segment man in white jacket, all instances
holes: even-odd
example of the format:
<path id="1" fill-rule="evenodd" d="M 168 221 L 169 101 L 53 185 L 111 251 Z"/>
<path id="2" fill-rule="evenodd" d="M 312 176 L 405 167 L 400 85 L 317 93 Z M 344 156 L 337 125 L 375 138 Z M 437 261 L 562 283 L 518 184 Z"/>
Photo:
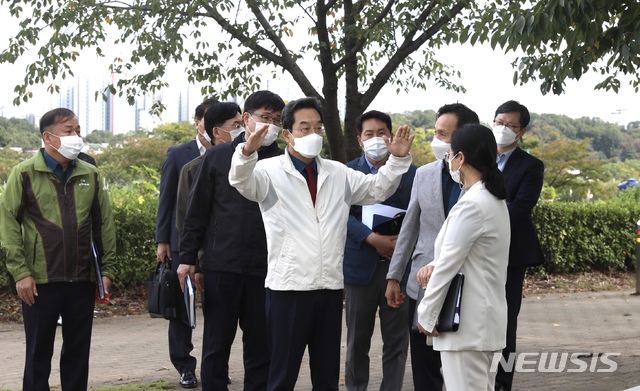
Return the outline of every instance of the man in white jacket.
<path id="1" fill-rule="evenodd" d="M 259 203 L 267 235 L 268 259 L 266 306 L 268 335 L 271 354 L 271 363 L 267 390 L 294 390 L 305 348 L 309 349 L 313 389 L 337 390 L 339 382 L 343 276 L 343 256 L 350 205 L 380 203 L 394 193 L 402 176 L 411 164 L 410 149 L 413 138 L 407 125 L 399 128 L 392 142 L 385 138 L 390 157 L 386 165 L 380 169 L 377 175 L 367 175 L 351 169 L 340 163 L 319 157 L 324 134 L 322 106 L 317 98 L 303 98 L 287 104 L 282 113 L 283 136 L 288 145 L 283 156 L 257 161 L 256 151 L 262 144 L 267 128 L 263 128 L 248 137 L 246 143 L 240 144 L 234 154 L 229 175 L 229 183 L 248 199 Z"/>

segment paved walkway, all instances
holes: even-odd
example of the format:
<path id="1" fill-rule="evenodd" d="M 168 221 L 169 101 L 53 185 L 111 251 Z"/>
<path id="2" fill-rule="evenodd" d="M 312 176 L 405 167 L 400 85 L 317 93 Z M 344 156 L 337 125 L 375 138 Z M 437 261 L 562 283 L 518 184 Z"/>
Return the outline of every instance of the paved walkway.
<path id="1" fill-rule="evenodd" d="M 520 317 L 518 351 L 523 369 L 533 372 L 516 373 L 514 390 L 563 390 L 621 391 L 640 386 L 640 297 L 626 292 L 559 294 L 524 298 Z M 177 383 L 178 376 L 169 361 L 167 347 L 167 322 L 161 319 L 152 319 L 147 316 L 131 316 L 95 320 L 93 336 L 90 377 L 91 388 L 107 385 L 145 383 L 160 379 Z M 0 324 L 0 390 L 20 390 L 25 348 L 22 324 Z M 619 356 L 605 355 L 569 359 L 563 371 L 555 373 L 533 371 L 538 365 L 537 358 L 554 353 L 560 354 L 589 353 L 619 353 Z M 239 329 L 230 362 L 230 374 L 234 381 L 228 388 L 232 391 L 242 391 L 242 368 L 241 333 Z M 371 390 L 378 389 L 381 378 L 381 345 L 378 329 L 371 345 L 372 367 Z M 307 361 L 304 361 L 296 390 L 311 390 Z M 61 338 L 59 330 L 50 384 L 59 384 L 58 366 Z M 200 323 L 194 335 L 195 354 L 199 359 L 201 353 L 202 327 Z M 408 362 L 404 389 L 412 390 L 411 369 Z M 597 372 L 616 366 L 615 372 Z M 587 371 L 582 373 L 567 371 L 581 368 Z M 346 331 L 343 330 L 343 360 Z M 343 378 L 340 389 L 345 389 Z"/>

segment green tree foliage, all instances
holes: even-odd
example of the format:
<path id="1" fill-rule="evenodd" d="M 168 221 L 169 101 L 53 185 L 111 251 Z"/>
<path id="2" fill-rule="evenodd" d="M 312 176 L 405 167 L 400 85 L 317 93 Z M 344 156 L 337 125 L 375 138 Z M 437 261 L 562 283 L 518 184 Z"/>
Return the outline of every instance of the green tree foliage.
<path id="1" fill-rule="evenodd" d="M 477 24 L 475 30 L 490 26 L 492 35 L 491 42 L 492 47 L 500 46 L 507 51 L 512 50 L 525 52 L 513 64 L 516 68 L 513 78 L 515 84 L 539 80 L 541 92 L 545 94 L 551 91 L 555 94 L 562 94 L 566 79 L 579 80 L 582 75 L 590 71 L 601 74 L 605 78 L 594 88 L 618 91 L 620 84 L 620 75 L 627 75 L 630 79 L 630 83 L 637 93 L 640 83 L 640 75 L 637 71 L 640 65 L 640 2 L 623 0 L 543 0 L 530 2 L 509 1 L 510 8 L 498 10 L 498 18 L 493 14 L 486 15 L 483 25 Z"/>
<path id="2" fill-rule="evenodd" d="M 615 124 L 604 121 L 598 118 L 591 118 L 585 117 L 574 119 L 564 115 L 550 114 L 532 114 L 532 120 L 528 130 L 539 137 L 548 139 L 555 137 L 553 133 L 575 140 L 579 140 L 587 138 L 592 139 L 592 149 L 598 153 L 599 157 L 604 159 L 617 157 L 621 157 L 624 137 L 623 128 Z"/>
<path id="3" fill-rule="evenodd" d="M 523 40 L 525 47 L 534 41 L 529 35 L 513 34 L 515 21 L 519 24 L 526 0 L 477 2 L 468 0 L 445 2 L 434 0 L 390 0 L 385 2 L 306 0 L 222 0 L 214 2 L 178 0 L 169 2 L 153 0 L 99 1 L 95 0 L 51 1 L 29 0 L 22 2 L 0 0 L 0 4 L 8 4 L 9 12 L 20 21 L 21 30 L 9 40 L 9 46 L 0 53 L 0 62 L 13 63 L 27 52 L 38 53 L 38 58 L 29 65 L 24 79 L 16 87 L 16 104 L 31 98 L 30 86 L 34 83 L 49 83 L 52 91 L 60 90 L 55 80 L 73 75 L 73 64 L 82 49 L 93 48 L 99 57 L 108 44 L 131 50 L 106 61 L 118 81 L 103 92 L 127 98 L 131 105 L 138 94 L 157 91 L 166 86 L 162 79 L 171 63 L 187 61 L 185 72 L 190 83 L 207 83 L 202 93 L 224 99 L 234 96 L 245 96 L 263 85 L 262 74 L 277 77 L 281 72 L 291 76 L 304 95 L 318 97 L 324 106 L 327 135 L 331 157 L 345 162 L 360 154 L 354 127 L 356 118 L 365 111 L 386 84 L 394 85 L 397 91 L 426 87 L 428 82 L 460 92 L 465 88 L 454 81 L 460 72 L 436 59 L 435 51 L 451 43 L 469 41 L 473 44 L 508 35 L 511 46 Z M 344 126 L 339 108 L 344 103 Z M 161 101 L 154 107 L 163 109 Z"/>
<path id="4" fill-rule="evenodd" d="M 112 135 L 110 131 L 102 130 L 95 130 L 90 133 L 84 138 L 87 143 L 104 144 L 115 145 L 119 141 L 124 141 L 125 135 L 115 135 L 117 136 Z"/>
<path id="5" fill-rule="evenodd" d="M 0 116 L 0 148 L 7 147 L 19 147 L 25 149 L 37 149 L 41 144 L 41 133 L 30 123 L 24 119 L 13 118 L 9 119 Z"/>
<path id="6" fill-rule="evenodd" d="M 390 114 L 392 121 L 393 126 L 396 128 L 403 125 L 409 125 L 413 129 L 419 128 L 428 129 L 433 129 L 435 125 L 436 119 L 436 112 L 432 110 L 417 110 L 409 112 L 399 113 Z"/>
<path id="7" fill-rule="evenodd" d="M 552 141 L 546 142 L 539 147 L 531 149 L 531 153 L 545 163 L 544 186 L 553 188 L 560 198 L 564 200 L 584 200 L 589 198 L 593 191 L 597 181 L 606 180 L 602 169 L 603 161 L 596 158 L 590 147 L 591 139 L 575 140 L 555 136 Z"/>
<path id="8" fill-rule="evenodd" d="M 186 142 L 195 137 L 195 130 L 193 125 L 189 122 L 175 122 L 163 124 L 158 126 L 153 132 L 154 136 L 157 137 L 174 142 L 176 144 L 180 144 Z"/>
<path id="9" fill-rule="evenodd" d="M 640 128 L 628 128 L 622 135 L 622 142 L 620 156 L 620 160 L 635 159 L 640 159 Z"/>
<path id="10" fill-rule="evenodd" d="M 159 173 L 166 155 L 167 148 L 176 144 L 170 140 L 158 138 L 148 138 L 130 138 L 125 142 L 116 146 L 110 146 L 101 154 L 97 156 L 99 167 L 102 174 L 110 184 L 123 185 L 136 181 L 149 179 L 147 168 Z"/>
<path id="11" fill-rule="evenodd" d="M 5 183 L 9 175 L 11 169 L 20 162 L 32 156 L 30 154 L 16 151 L 9 148 L 0 148 L 0 184 Z"/>

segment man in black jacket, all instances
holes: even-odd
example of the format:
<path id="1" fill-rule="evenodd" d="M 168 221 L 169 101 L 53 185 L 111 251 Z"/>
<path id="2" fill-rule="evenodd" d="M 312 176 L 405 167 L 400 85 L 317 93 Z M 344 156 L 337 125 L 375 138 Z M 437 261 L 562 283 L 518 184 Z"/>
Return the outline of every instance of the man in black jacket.
<path id="1" fill-rule="evenodd" d="M 180 245 L 180 256 L 181 266 L 177 269 L 182 287 L 187 274 L 193 275 L 198 258 L 198 249 L 205 248 L 201 266 L 204 274 L 204 327 L 201 370 L 202 390 L 227 390 L 228 361 L 238 322 L 243 331 L 245 377 L 244 390 L 263 390 L 266 386 L 269 369 L 269 350 L 267 344 L 264 283 L 267 267 L 267 251 L 265 230 L 258 204 L 247 200 L 234 188 L 229 185 L 228 178 L 232 156 L 238 144 L 244 141 L 246 133 L 242 133 L 231 142 L 215 146 L 207 151 L 194 180 L 189 196 Z M 269 126 L 271 135 L 259 152 L 259 160 L 280 155 L 284 152 L 275 142 L 279 129 L 281 111 L 285 103 L 279 96 L 268 91 L 258 91 L 247 98 L 241 119 L 248 133 Z M 214 130 L 232 133 L 241 130 L 231 122 L 225 123 Z"/>
<path id="2" fill-rule="evenodd" d="M 196 107 L 195 114 L 195 122 L 197 133 L 194 139 L 177 146 L 173 146 L 168 149 L 166 158 L 162 166 L 156 228 L 157 258 L 160 263 L 168 257 L 171 261 L 171 267 L 174 271 L 180 263 L 179 254 L 178 236 L 176 226 L 176 205 L 177 187 L 181 168 L 191 160 L 203 154 L 210 145 L 210 141 L 206 137 L 203 118 L 207 108 L 217 102 L 215 99 L 209 98 Z M 197 360 L 190 354 L 193 348 L 192 339 L 192 330 L 187 321 L 186 310 L 183 300 L 178 300 L 177 318 L 169 321 L 168 339 L 170 360 L 180 375 L 180 385 L 184 388 L 197 388 L 197 379 L 195 375 Z"/>

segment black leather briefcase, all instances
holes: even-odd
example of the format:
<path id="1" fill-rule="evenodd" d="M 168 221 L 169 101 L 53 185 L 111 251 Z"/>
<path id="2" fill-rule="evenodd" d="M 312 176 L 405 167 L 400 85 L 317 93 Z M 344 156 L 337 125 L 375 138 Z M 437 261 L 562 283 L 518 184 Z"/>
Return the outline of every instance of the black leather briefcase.
<path id="1" fill-rule="evenodd" d="M 176 273 L 171 270 L 170 261 L 167 257 L 163 262 L 159 262 L 150 274 L 147 286 L 147 290 L 148 308 L 150 316 L 154 318 L 176 319 L 177 315 L 177 299 L 178 279 Z"/>

